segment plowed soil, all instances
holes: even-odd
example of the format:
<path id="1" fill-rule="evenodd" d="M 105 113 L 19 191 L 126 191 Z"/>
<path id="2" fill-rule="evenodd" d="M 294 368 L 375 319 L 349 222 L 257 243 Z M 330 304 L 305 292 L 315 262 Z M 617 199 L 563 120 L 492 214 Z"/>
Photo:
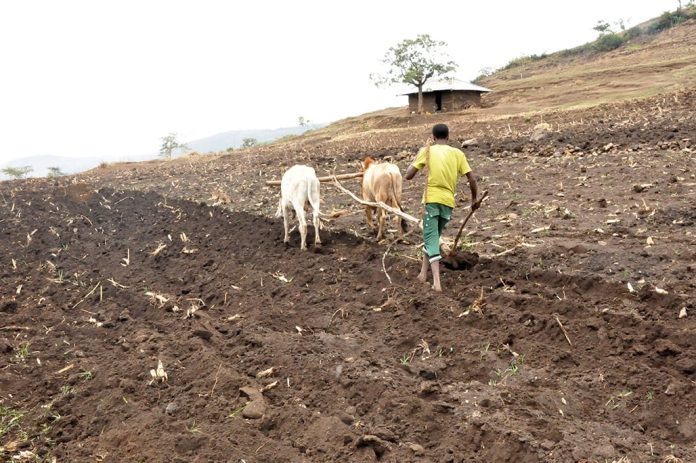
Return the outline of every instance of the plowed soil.
<path id="1" fill-rule="evenodd" d="M 694 178 L 692 92 L 656 108 L 645 103 L 570 114 L 586 121 L 576 129 L 558 124 L 544 141 L 531 143 L 524 119 L 512 120 L 512 133 L 501 139 L 511 121 L 475 125 L 480 144 L 469 152 L 471 163 L 491 198 L 472 219 L 464 247 L 481 255 L 473 269 L 444 272 L 445 293 L 437 296 L 414 278 L 419 268 L 417 245 L 376 243 L 357 207 L 326 184 L 322 186 L 323 211 L 343 211 L 325 224 L 320 252 L 301 252 L 296 231 L 288 248 L 282 242 L 282 222 L 272 218 L 278 191 L 262 183 L 293 162 L 310 162 L 322 174 L 334 167 L 346 172 L 366 152 L 363 145 L 379 144 L 404 168 L 431 121 L 412 129 L 405 138 L 356 138 L 361 145 L 328 140 L 318 147 L 266 148 L 225 157 L 117 167 L 75 178 L 0 183 L 0 443 L 4 460 L 21 456 L 27 461 L 104 462 L 607 462 L 664 462 L 671 456 L 696 462 L 696 320 Z M 420 180 L 406 185 L 404 204 L 417 215 Z M 217 187 L 228 193 L 234 203 L 216 207 L 203 203 Z M 167 377 L 152 377 L 160 360 Z M 640 112 L 653 118 L 648 122 L 626 116 Z M 589 116 L 612 123 L 588 125 Z"/>

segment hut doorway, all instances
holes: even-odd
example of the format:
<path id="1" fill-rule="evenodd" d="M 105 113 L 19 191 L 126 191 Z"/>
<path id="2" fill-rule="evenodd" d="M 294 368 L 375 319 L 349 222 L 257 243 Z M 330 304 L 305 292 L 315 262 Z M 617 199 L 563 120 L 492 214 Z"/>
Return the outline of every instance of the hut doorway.
<path id="1" fill-rule="evenodd" d="M 442 93 L 440 92 L 435 92 L 435 111 L 441 111 L 442 109 Z"/>

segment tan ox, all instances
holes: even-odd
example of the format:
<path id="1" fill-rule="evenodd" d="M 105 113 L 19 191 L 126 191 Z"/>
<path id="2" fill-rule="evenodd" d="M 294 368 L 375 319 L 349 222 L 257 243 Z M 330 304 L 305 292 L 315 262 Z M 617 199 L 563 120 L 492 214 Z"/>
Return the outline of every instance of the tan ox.
<path id="1" fill-rule="evenodd" d="M 401 210 L 402 178 L 399 168 L 394 164 L 388 162 L 382 163 L 377 163 L 370 157 L 366 157 L 363 162 L 363 167 L 362 196 L 364 200 L 372 202 L 382 202 L 388 205 Z M 372 218 L 372 213 L 376 211 L 378 224 L 377 231 L 377 240 L 381 240 L 384 236 L 385 230 L 387 212 L 381 208 L 366 206 L 366 217 L 368 225 L 373 231 L 375 227 Z M 401 237 L 406 229 L 406 224 L 400 217 L 396 216 L 396 224 Z"/>

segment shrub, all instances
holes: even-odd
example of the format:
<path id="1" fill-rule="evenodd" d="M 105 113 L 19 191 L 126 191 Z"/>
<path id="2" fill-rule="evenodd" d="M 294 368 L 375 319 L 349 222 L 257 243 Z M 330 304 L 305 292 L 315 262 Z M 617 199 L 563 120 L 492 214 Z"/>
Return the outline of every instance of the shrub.
<path id="1" fill-rule="evenodd" d="M 535 54 L 526 56 L 519 57 L 512 60 L 505 66 L 500 70 L 505 70 L 524 65 L 532 63 L 543 59 L 547 57 L 547 53 L 543 53 L 540 55 Z"/>
<path id="2" fill-rule="evenodd" d="M 614 33 L 601 35 L 593 44 L 593 49 L 599 52 L 605 52 L 613 50 L 619 47 L 627 40 L 626 35 L 622 34 Z"/>
<path id="3" fill-rule="evenodd" d="M 678 24 L 690 19 L 696 18 L 696 5 L 689 5 L 684 8 L 672 12 L 668 11 L 663 13 L 656 21 L 649 25 L 647 32 L 653 34 L 666 30 L 677 25 Z"/>
<path id="4" fill-rule="evenodd" d="M 638 37 L 642 35 L 643 31 L 642 32 L 641 28 L 636 26 L 631 28 L 626 31 L 627 38 L 630 40 Z"/>

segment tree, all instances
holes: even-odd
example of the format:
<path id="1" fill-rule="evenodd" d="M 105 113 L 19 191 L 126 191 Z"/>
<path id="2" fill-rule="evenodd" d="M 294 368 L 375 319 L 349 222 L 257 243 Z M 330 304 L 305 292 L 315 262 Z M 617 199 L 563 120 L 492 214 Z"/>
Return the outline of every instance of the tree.
<path id="1" fill-rule="evenodd" d="M 423 97 L 422 92 L 423 86 L 428 80 L 434 77 L 443 77 L 457 69 L 456 63 L 448 59 L 445 50 L 447 43 L 440 41 L 435 41 L 427 34 L 422 34 L 413 39 L 406 39 L 388 50 L 382 61 L 388 68 L 384 74 L 371 74 L 370 77 L 378 87 L 386 84 L 403 83 L 415 86 L 418 90 L 418 112 L 422 113 Z"/>
<path id="2" fill-rule="evenodd" d="M 47 177 L 56 177 L 63 176 L 66 174 L 59 168 L 61 167 L 48 167 L 48 170 Z"/>
<path id="3" fill-rule="evenodd" d="M 249 148 L 254 146 L 258 143 L 256 139 L 254 138 L 244 138 L 242 142 L 242 148 Z"/>
<path id="4" fill-rule="evenodd" d="M 24 166 L 20 167 L 7 167 L 0 170 L 5 174 L 13 178 L 18 179 L 24 178 L 27 174 L 33 171 L 33 168 L 30 166 Z"/>
<path id="5" fill-rule="evenodd" d="M 302 116 L 299 116 L 298 118 L 298 122 L 299 126 L 304 127 L 308 126 L 310 123 L 310 121 Z"/>
<path id="6" fill-rule="evenodd" d="M 178 135 L 175 133 L 171 133 L 164 137 L 161 137 L 162 143 L 160 149 L 160 156 L 171 159 L 173 151 L 179 149 L 190 149 L 184 144 L 179 143 L 177 139 Z"/>
<path id="7" fill-rule="evenodd" d="M 598 20 L 597 25 L 595 25 L 592 29 L 600 33 L 600 35 L 603 34 L 608 33 L 612 33 L 610 24 L 603 20 Z"/>
<path id="8" fill-rule="evenodd" d="M 485 67 L 479 70 L 479 74 L 472 82 L 476 84 L 480 84 L 484 78 L 489 76 L 493 74 L 495 70 L 491 67 Z"/>

